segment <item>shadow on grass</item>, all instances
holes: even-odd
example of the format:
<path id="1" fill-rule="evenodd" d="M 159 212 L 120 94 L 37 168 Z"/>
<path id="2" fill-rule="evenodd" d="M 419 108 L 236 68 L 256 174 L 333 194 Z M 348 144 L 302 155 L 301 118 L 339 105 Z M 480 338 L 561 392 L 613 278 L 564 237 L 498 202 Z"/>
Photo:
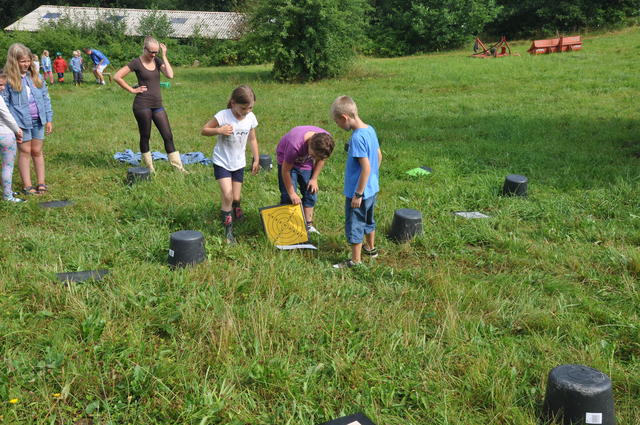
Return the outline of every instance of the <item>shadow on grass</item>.
<path id="1" fill-rule="evenodd" d="M 416 119 L 415 115 L 407 118 L 389 115 L 382 117 L 371 123 L 378 129 L 381 146 L 387 160 L 395 162 L 394 168 L 401 172 L 417 166 L 428 165 L 437 171 L 441 163 L 448 162 L 455 165 L 453 173 L 462 176 L 496 174 L 521 174 L 527 176 L 531 184 L 545 184 L 560 190 L 608 187 L 617 181 L 632 181 L 640 178 L 640 123 L 636 120 L 573 116 L 537 117 L 467 114 L 454 115 L 431 115 Z"/>

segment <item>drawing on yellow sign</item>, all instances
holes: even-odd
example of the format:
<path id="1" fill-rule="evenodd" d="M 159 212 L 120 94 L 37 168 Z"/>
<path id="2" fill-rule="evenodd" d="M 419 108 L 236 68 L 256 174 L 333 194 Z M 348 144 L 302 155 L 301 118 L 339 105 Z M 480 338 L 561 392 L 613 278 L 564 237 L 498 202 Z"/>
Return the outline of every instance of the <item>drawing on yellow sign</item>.
<path id="1" fill-rule="evenodd" d="M 301 205 L 277 205 L 279 206 L 266 207 L 260 209 L 260 214 L 265 231 L 269 240 L 276 246 L 288 246 L 302 244 L 308 242 L 308 235 Z"/>

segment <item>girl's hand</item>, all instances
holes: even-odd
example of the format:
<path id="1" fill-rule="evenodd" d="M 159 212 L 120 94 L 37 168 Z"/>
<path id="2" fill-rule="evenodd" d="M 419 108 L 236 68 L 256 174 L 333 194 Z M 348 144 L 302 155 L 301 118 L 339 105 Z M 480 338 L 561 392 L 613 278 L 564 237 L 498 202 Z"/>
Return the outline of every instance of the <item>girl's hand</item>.
<path id="1" fill-rule="evenodd" d="M 167 50 L 167 48 L 165 44 L 163 43 L 159 43 L 159 46 L 163 57 L 166 56 Z"/>
<path id="2" fill-rule="evenodd" d="M 302 203 L 302 202 L 301 198 L 296 194 L 298 193 L 292 193 L 294 194 L 290 194 L 289 196 L 293 205 L 298 205 Z"/>
<path id="3" fill-rule="evenodd" d="M 140 86 L 136 88 L 131 89 L 133 90 L 130 92 L 134 94 L 143 93 L 147 91 L 147 86 Z"/>
<path id="4" fill-rule="evenodd" d="M 310 193 L 314 194 L 318 192 L 318 185 L 317 180 L 311 179 L 308 184 L 307 189 Z"/>
<path id="5" fill-rule="evenodd" d="M 16 138 L 16 142 L 20 144 L 22 143 L 23 135 L 23 133 L 21 129 L 19 129 L 18 132 L 15 133 Z"/>
<path id="6" fill-rule="evenodd" d="M 233 126 L 229 124 L 227 124 L 220 127 L 220 134 L 227 136 L 229 136 L 233 135 Z"/>
<path id="7" fill-rule="evenodd" d="M 252 166 L 252 174 L 255 175 L 259 173 L 260 167 L 259 160 L 254 160 Z"/>
<path id="8" fill-rule="evenodd" d="M 45 125 L 45 132 L 47 135 L 52 133 L 53 129 L 53 127 L 52 122 L 47 122 Z"/>

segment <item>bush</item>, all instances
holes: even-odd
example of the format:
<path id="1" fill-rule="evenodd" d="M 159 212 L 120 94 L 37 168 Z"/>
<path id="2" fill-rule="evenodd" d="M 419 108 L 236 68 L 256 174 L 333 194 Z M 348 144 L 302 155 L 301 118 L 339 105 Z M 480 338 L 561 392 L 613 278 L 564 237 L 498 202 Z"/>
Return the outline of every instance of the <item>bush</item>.
<path id="1" fill-rule="evenodd" d="M 274 64 L 272 73 L 275 79 L 281 81 L 307 81 L 336 76 L 344 72 L 364 38 L 365 14 L 367 7 L 365 0 L 258 0 L 255 7 L 250 13 L 250 31 L 245 40 L 251 46 L 264 46 L 266 55 L 272 59 Z M 255 54 L 261 56 L 257 47 Z"/>
<path id="2" fill-rule="evenodd" d="M 173 35 L 173 28 L 170 19 L 164 12 L 157 10 L 152 10 L 141 18 L 137 29 L 139 33 L 148 36 L 152 36 L 157 39 L 165 39 Z"/>
<path id="3" fill-rule="evenodd" d="M 487 28 L 491 33 L 512 37 L 525 37 L 543 35 L 553 35 L 557 32 L 576 32 L 582 29 L 597 29 L 614 27 L 626 24 L 629 19 L 637 18 L 640 14 L 640 0 L 575 0 L 571 2 L 559 2 L 555 0 L 497 0 L 502 9 L 497 19 Z"/>
<path id="4" fill-rule="evenodd" d="M 34 54 L 40 55 L 43 50 L 49 50 L 53 56 L 59 50 L 68 59 L 73 51 L 88 47 L 97 48 L 106 54 L 115 69 L 141 54 L 143 37 L 125 36 L 123 22 L 106 17 L 93 27 L 83 25 L 81 19 L 75 23 L 67 19 L 45 26 L 38 32 L 22 32 L 0 33 L 0 66 L 3 66 L 9 45 L 15 42 L 21 42 L 30 48 Z M 266 61 L 266 50 L 261 47 L 254 47 L 247 39 L 235 40 L 219 40 L 202 38 L 197 34 L 191 39 L 176 39 L 160 37 L 150 29 L 151 33 L 167 45 L 169 58 L 172 64 L 178 66 L 189 66 L 197 59 L 204 66 L 211 66 L 262 63 Z"/>
<path id="5" fill-rule="evenodd" d="M 386 56 L 393 56 L 454 48 L 458 47 L 482 31 L 487 23 L 492 21 L 499 13 L 500 8 L 496 6 L 495 0 L 416 0 L 408 2 L 403 0 L 374 0 L 374 12 L 371 17 L 372 24 L 368 34 L 373 41 L 370 53 Z"/>

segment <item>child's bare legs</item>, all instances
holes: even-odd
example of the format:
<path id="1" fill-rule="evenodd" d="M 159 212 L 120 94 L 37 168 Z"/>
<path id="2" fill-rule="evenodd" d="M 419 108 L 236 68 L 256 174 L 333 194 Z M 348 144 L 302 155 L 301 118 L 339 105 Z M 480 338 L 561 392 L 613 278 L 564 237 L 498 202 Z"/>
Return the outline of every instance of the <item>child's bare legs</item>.
<path id="1" fill-rule="evenodd" d="M 232 204 L 234 197 L 233 187 L 236 182 L 232 182 L 231 178 L 222 178 L 217 180 L 219 184 L 221 192 L 222 197 L 221 202 L 221 211 L 231 211 Z"/>
<path id="2" fill-rule="evenodd" d="M 364 245 L 367 250 L 373 250 L 375 247 L 375 230 L 368 234 L 365 234 L 365 243 Z"/>
<path id="3" fill-rule="evenodd" d="M 314 207 L 303 207 L 304 215 L 305 215 L 305 219 L 307 223 L 313 223 Z"/>
<path id="4" fill-rule="evenodd" d="M 37 182 L 38 185 L 45 185 L 45 166 L 43 152 L 43 140 L 39 139 L 32 139 L 30 143 L 31 143 L 31 158 L 33 159 Z"/>
<path id="5" fill-rule="evenodd" d="M 221 203 L 221 215 L 222 223 L 225 229 L 225 235 L 228 243 L 235 243 L 235 239 L 233 235 L 232 205 L 234 197 L 234 183 L 230 177 L 225 177 L 217 180 L 219 184 L 222 196 Z"/>
<path id="6" fill-rule="evenodd" d="M 241 196 L 242 182 L 236 181 L 232 181 L 232 190 L 233 194 L 232 207 L 234 219 L 239 220 L 244 220 L 244 214 L 240 206 L 241 200 Z"/>
<path id="7" fill-rule="evenodd" d="M 31 149 L 31 140 L 18 145 L 19 150 L 18 159 L 18 165 L 19 171 L 24 188 L 31 187 L 32 183 L 30 173 Z"/>
<path id="8" fill-rule="evenodd" d="M 38 184 L 45 184 L 45 170 L 44 159 L 42 150 L 43 146 L 43 140 L 39 139 L 31 139 L 30 141 L 19 144 L 19 152 L 18 165 L 21 178 L 22 179 L 24 188 L 31 187 L 32 183 L 30 173 L 30 161 L 33 159 L 36 176 Z"/>
<path id="9" fill-rule="evenodd" d="M 359 263 L 362 261 L 361 257 L 362 243 L 357 243 L 359 244 L 352 244 L 351 247 L 351 260 L 355 263 Z"/>

